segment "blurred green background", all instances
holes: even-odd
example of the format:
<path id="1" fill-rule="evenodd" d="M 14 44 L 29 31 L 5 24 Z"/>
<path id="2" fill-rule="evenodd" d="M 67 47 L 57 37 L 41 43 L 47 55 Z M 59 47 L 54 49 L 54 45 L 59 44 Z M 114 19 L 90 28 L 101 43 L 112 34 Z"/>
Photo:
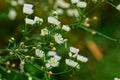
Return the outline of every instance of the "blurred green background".
<path id="1" fill-rule="evenodd" d="M 89 59 L 88 63 L 84 64 L 81 64 L 81 69 L 74 75 L 73 75 L 67 76 L 72 72 L 54 76 L 56 79 L 57 80 L 113 80 L 115 76 L 116 77 L 120 77 L 120 44 L 116 42 L 111 41 L 105 38 L 98 35 L 93 35 L 81 29 L 74 29 L 67 34 L 66 35 L 71 43 L 75 46 L 81 50 L 80 53 L 85 56 L 89 58 Z M 23 24 L 24 26 L 24 16 L 22 12 L 22 6 L 12 7 L 8 2 L 4 0 L 0 0 L 0 49 L 4 49 L 8 42 L 8 39 L 12 36 L 16 38 L 19 41 L 21 35 L 19 27 L 20 28 Z M 107 4 L 103 4 L 101 5 L 88 15 L 90 19 L 91 18 L 94 16 L 98 16 L 98 20 L 94 22 L 92 22 L 90 28 L 91 28 L 100 32 L 111 37 L 118 39 L 120 39 L 120 11 L 118 11 L 114 8 Z M 32 1 L 34 0 L 29 0 L 25 2 L 33 3 L 35 5 L 34 9 L 35 11 L 34 15 L 36 15 L 42 18 L 46 21 L 47 17 L 49 14 L 50 9 L 53 7 L 52 4 L 50 4 L 48 0 L 38 0 Z M 27 80 L 25 79 L 27 78 L 19 74 L 14 73 L 10 74 L 5 73 L 5 72 L 0 69 L 0 73 L 4 75 L 3 77 L 5 77 L 9 80 Z M 64 15 L 60 15 L 60 20 L 61 20 L 63 24 L 67 24 L 72 23 L 73 18 L 70 17 L 65 14 Z M 7 15 L 8 15 L 8 11 L 12 8 L 15 9 L 17 13 L 17 16 L 15 20 L 10 20 Z M 31 35 L 38 34 L 39 34 L 41 28 L 44 27 L 45 23 L 42 26 L 35 28 Z M 112 3 L 116 5 L 120 3 L 120 1 L 118 0 L 114 0 Z M 28 68 L 32 71 L 34 69 L 31 67 Z M 16 78 L 12 79 L 17 75 L 17 79 Z M 39 76 L 40 74 L 41 73 L 36 74 Z"/>

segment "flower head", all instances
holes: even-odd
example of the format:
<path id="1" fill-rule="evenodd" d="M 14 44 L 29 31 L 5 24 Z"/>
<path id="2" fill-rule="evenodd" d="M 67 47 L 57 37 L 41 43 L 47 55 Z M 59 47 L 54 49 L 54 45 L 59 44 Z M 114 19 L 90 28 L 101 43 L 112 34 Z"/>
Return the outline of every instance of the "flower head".
<path id="1" fill-rule="evenodd" d="M 55 56 L 56 54 L 56 52 L 54 51 L 49 51 L 48 54 L 48 56 Z"/>
<path id="2" fill-rule="evenodd" d="M 69 32 L 71 29 L 68 25 L 63 25 L 62 29 L 65 31 Z"/>
<path id="3" fill-rule="evenodd" d="M 45 28 L 41 30 L 41 34 L 39 35 L 45 36 L 49 34 L 49 30 L 46 28 Z"/>
<path id="4" fill-rule="evenodd" d="M 78 63 L 70 59 L 66 59 L 65 62 L 68 66 L 75 67 L 77 67 Z"/>
<path id="5" fill-rule="evenodd" d="M 46 64 L 46 68 L 58 67 L 59 65 L 59 60 L 57 60 L 57 59 L 53 57 L 49 59 Z"/>
<path id="6" fill-rule="evenodd" d="M 77 60 L 83 62 L 87 62 L 88 60 L 88 58 L 80 55 L 77 55 Z"/>
<path id="7" fill-rule="evenodd" d="M 25 23 L 30 25 L 34 25 L 34 20 L 27 18 L 25 18 Z"/>
<path id="8" fill-rule="evenodd" d="M 36 56 L 37 56 L 41 58 L 42 58 L 46 55 L 44 55 L 44 51 L 40 50 L 41 49 L 36 49 L 35 52 Z"/>
<path id="9" fill-rule="evenodd" d="M 79 51 L 80 50 L 74 47 L 70 47 L 70 52 L 74 53 L 78 53 Z"/>
<path id="10" fill-rule="evenodd" d="M 64 42 L 64 41 L 61 34 L 57 33 L 54 35 L 54 37 L 55 41 L 59 44 L 65 43 Z"/>
<path id="11" fill-rule="evenodd" d="M 38 24 L 42 24 L 43 23 L 43 19 L 36 16 L 34 18 L 34 23 Z"/>
<path id="12" fill-rule="evenodd" d="M 86 4 L 88 3 L 81 1 L 77 3 L 77 7 L 84 8 L 88 5 Z"/>
<path id="13" fill-rule="evenodd" d="M 48 23 L 55 24 L 53 25 L 58 25 L 62 22 L 58 21 L 55 17 L 50 17 L 52 16 L 48 17 Z"/>
<path id="14" fill-rule="evenodd" d="M 29 15 L 33 13 L 32 7 L 34 6 L 31 4 L 24 4 L 23 9 L 23 13 L 28 14 L 29 14 Z"/>
<path id="15" fill-rule="evenodd" d="M 67 15 L 71 17 L 72 16 L 78 17 L 79 15 L 79 11 L 78 13 L 77 9 L 67 9 Z"/>

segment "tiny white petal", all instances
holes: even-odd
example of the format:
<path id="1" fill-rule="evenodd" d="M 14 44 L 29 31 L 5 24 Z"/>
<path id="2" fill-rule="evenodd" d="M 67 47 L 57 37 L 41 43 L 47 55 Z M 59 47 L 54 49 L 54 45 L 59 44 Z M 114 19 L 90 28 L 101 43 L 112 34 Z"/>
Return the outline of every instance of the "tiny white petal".
<path id="1" fill-rule="evenodd" d="M 80 50 L 74 47 L 70 47 L 70 52 L 74 53 L 78 53 L 79 51 Z"/>
<path id="2" fill-rule="evenodd" d="M 64 9 L 58 8 L 57 7 L 56 11 L 59 15 L 63 14 L 64 11 L 62 10 Z"/>
<path id="3" fill-rule="evenodd" d="M 24 7 L 32 8 L 34 6 L 31 4 L 24 4 Z"/>
<path id="4" fill-rule="evenodd" d="M 29 15 L 33 13 L 32 7 L 34 6 L 31 4 L 24 4 L 23 9 L 23 13 L 28 14 L 29 14 Z"/>
<path id="5" fill-rule="evenodd" d="M 77 9 L 67 9 L 67 15 L 71 17 L 72 16 L 78 17 L 79 15 L 79 11 L 78 13 Z"/>
<path id="6" fill-rule="evenodd" d="M 46 28 L 45 28 L 41 30 L 41 34 L 39 35 L 45 36 L 49 34 L 49 30 Z"/>
<path id="7" fill-rule="evenodd" d="M 54 35 L 54 37 L 55 41 L 59 44 L 60 44 L 64 43 L 64 39 L 63 39 L 61 34 L 57 33 Z"/>
<path id="8" fill-rule="evenodd" d="M 70 6 L 71 5 L 63 0 L 57 0 L 56 5 L 62 8 L 69 8 Z"/>
<path id="9" fill-rule="evenodd" d="M 77 3 L 77 7 L 83 8 L 87 7 L 87 3 L 82 1 L 81 1 Z"/>
<path id="10" fill-rule="evenodd" d="M 65 59 L 65 63 L 69 66 L 73 67 L 77 67 L 78 63 L 70 59 Z"/>
<path id="11" fill-rule="evenodd" d="M 48 60 L 48 64 L 49 63 L 51 67 L 55 67 L 59 66 L 59 64 L 58 60 L 57 60 L 54 58 L 50 58 L 50 60 Z"/>
<path id="12" fill-rule="evenodd" d="M 62 29 L 68 32 L 72 29 L 67 25 L 63 25 Z"/>
<path id="13" fill-rule="evenodd" d="M 36 49 L 35 52 L 36 56 L 37 56 L 41 58 L 42 58 L 46 55 L 44 55 L 44 51 L 40 50 L 41 49 Z"/>
<path id="14" fill-rule="evenodd" d="M 25 23 L 31 25 L 35 24 L 34 23 L 34 20 L 27 18 L 25 18 Z"/>
<path id="15" fill-rule="evenodd" d="M 60 25 L 61 22 L 59 21 L 54 17 L 50 17 L 52 16 L 48 17 L 48 23 L 49 23 L 56 25 Z"/>
<path id="16" fill-rule="evenodd" d="M 46 68 L 50 69 L 51 67 L 49 63 L 47 63 L 45 64 Z"/>
<path id="17" fill-rule="evenodd" d="M 80 55 L 77 55 L 77 60 L 83 62 L 87 62 L 88 60 L 88 58 Z"/>
<path id="18" fill-rule="evenodd" d="M 49 51 L 48 54 L 48 56 L 55 56 L 56 54 L 56 52 L 54 51 Z"/>
<path id="19" fill-rule="evenodd" d="M 73 53 L 69 52 L 68 55 L 69 53 L 69 57 L 71 57 L 76 58 L 78 54 L 79 53 Z"/>
<path id="20" fill-rule="evenodd" d="M 40 24 L 43 23 L 43 19 L 36 16 L 34 18 L 34 23 Z"/>
<path id="21" fill-rule="evenodd" d="M 61 60 L 61 56 L 55 55 L 54 54 L 54 58 L 58 61 Z"/>

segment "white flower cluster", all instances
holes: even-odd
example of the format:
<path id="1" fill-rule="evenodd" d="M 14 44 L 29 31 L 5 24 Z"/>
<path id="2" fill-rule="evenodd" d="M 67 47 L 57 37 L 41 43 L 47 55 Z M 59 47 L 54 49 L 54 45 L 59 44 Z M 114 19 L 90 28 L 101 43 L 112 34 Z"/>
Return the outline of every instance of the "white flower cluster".
<path id="1" fill-rule="evenodd" d="M 47 55 L 45 56 L 45 54 L 43 50 L 37 49 L 35 51 L 36 56 L 42 59 L 42 58 L 45 58 L 48 57 L 49 59 L 47 59 L 45 65 L 46 68 L 50 69 L 54 67 L 58 67 L 59 66 L 59 61 L 61 60 L 61 57 L 59 55 L 57 55 L 57 53 L 55 51 L 48 51 Z M 50 58 L 49 58 L 50 57 Z"/>
<path id="2" fill-rule="evenodd" d="M 72 3 L 75 4 L 77 5 L 75 6 L 82 8 L 86 8 L 87 7 L 87 3 L 84 1 L 75 0 L 71 0 Z"/>
<path id="3" fill-rule="evenodd" d="M 54 37 L 55 42 L 59 44 L 63 44 L 64 42 L 64 40 L 61 34 L 59 33 L 55 33 L 53 37 Z M 58 26 L 60 26 L 60 23 L 62 22 L 58 21 L 55 17 L 50 16 L 49 18 L 48 16 L 48 23 Z M 68 32 L 72 29 L 67 25 L 64 25 L 60 28 L 63 30 L 67 32 Z M 41 35 L 45 35 L 43 36 L 50 34 L 50 33 L 51 32 L 46 29 L 45 31 L 41 30 Z"/>
<path id="4" fill-rule="evenodd" d="M 79 49 L 78 49 L 74 47 L 70 47 L 69 57 L 72 58 L 76 58 L 78 62 L 79 60 L 80 61 L 86 63 L 88 60 L 88 58 L 80 55 L 77 53 L 79 53 Z M 67 65 L 73 67 L 77 67 L 78 69 L 79 65 L 77 61 L 76 63 L 74 60 L 70 59 L 66 59 L 66 61 L 65 61 Z"/>
<path id="5" fill-rule="evenodd" d="M 37 24 L 41 25 L 43 23 L 43 19 L 38 17 L 39 16 L 35 16 L 34 19 L 33 21 L 33 19 L 25 18 L 25 23 L 31 25 Z M 32 4 L 24 4 L 23 9 L 23 13 L 28 14 L 29 15 L 33 13 L 33 8 L 32 10 L 33 6 Z"/>

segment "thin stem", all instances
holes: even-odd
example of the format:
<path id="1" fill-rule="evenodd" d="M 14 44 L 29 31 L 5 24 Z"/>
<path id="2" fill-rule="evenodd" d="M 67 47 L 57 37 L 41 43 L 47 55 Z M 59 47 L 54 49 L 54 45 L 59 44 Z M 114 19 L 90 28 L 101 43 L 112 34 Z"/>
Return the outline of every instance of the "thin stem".
<path id="1" fill-rule="evenodd" d="M 65 71 L 57 73 L 53 73 L 53 75 L 57 75 L 67 73 L 73 70 L 75 68 L 72 68 L 67 71 Z"/>
<path id="2" fill-rule="evenodd" d="M 110 2 L 106 0 L 106 4 L 107 3 L 113 7 L 116 8 L 116 6 Z"/>
<path id="3" fill-rule="evenodd" d="M 82 29 L 86 31 L 91 33 L 94 32 L 98 35 L 103 37 L 109 40 L 120 43 L 120 40 L 113 38 L 104 34 L 94 30 L 86 27 L 80 24 L 79 25 L 75 25 Z"/>
<path id="4" fill-rule="evenodd" d="M 89 10 L 86 14 L 87 15 L 93 11 L 95 11 L 93 10 L 97 8 L 101 5 L 102 1 L 98 3 L 93 7 L 93 8 Z"/>

